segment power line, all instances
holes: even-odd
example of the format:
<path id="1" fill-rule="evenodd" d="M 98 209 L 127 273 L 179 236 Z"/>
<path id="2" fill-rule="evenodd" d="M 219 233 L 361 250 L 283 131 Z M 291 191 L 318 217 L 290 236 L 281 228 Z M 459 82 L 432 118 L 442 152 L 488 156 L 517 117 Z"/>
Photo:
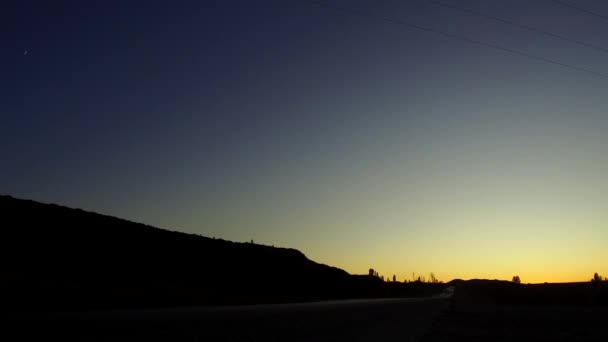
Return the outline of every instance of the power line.
<path id="1" fill-rule="evenodd" d="M 522 24 L 506 19 L 482 13 L 478 11 L 434 0 L 427 0 L 427 2 L 437 6 L 471 14 L 481 17 L 499 22 L 533 32 L 538 33 L 567 42 L 594 49 L 603 52 L 608 53 L 608 48 L 606 48 L 582 41 L 557 34 L 545 30 Z"/>
<path id="2" fill-rule="evenodd" d="M 463 36 L 431 28 L 384 16 L 371 14 L 367 12 L 349 8 L 331 5 L 320 1 L 308 0 L 308 2 L 315 4 L 319 6 L 329 8 L 334 10 L 385 21 L 393 24 L 403 26 L 410 29 L 440 35 L 452 39 L 482 46 L 493 49 L 502 51 L 521 56 L 538 61 L 540 61 L 582 72 L 598 77 L 608 79 L 608 74 L 599 72 L 589 69 L 565 63 L 541 56 L 528 53 L 524 51 L 501 46 L 497 44 L 489 43 Z"/>
<path id="3" fill-rule="evenodd" d="M 562 6 L 566 7 L 597 17 L 601 18 L 608 21 L 608 16 L 595 12 L 586 9 L 561 0 L 551 0 L 552 2 Z"/>

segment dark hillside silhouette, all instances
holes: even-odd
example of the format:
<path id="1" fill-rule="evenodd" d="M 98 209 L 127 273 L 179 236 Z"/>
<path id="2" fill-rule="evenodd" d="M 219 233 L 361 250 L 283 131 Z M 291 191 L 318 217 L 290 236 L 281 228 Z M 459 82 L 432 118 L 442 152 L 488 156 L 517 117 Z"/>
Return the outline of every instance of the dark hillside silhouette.
<path id="1" fill-rule="evenodd" d="M 57 305 L 110 306 L 121 304 L 144 306 L 148 304 L 177 305 L 190 303 L 205 304 L 257 301 L 287 301 L 293 298 L 305 299 L 331 297 L 335 296 L 348 278 L 348 274 L 342 270 L 312 262 L 297 250 L 271 247 L 248 243 L 237 243 L 160 229 L 86 211 L 16 199 L 2 196 L 0 200 L 3 224 L 2 267 L 4 271 L 3 293 L 16 293 L 24 296 L 9 296 L 18 303 Z"/>
<path id="2" fill-rule="evenodd" d="M 68 309 L 205 305 L 267 303 L 396 295 L 417 295 L 416 290 L 403 284 L 402 289 L 396 289 L 396 284 L 390 288 L 376 278 L 352 276 L 340 269 L 316 263 L 297 250 L 273 247 L 250 243 L 239 243 L 165 230 L 112 217 L 65 207 L 0 196 L 0 211 L 2 215 L 2 261 L 3 279 L 1 287 L 4 308 L 23 309 Z M 429 292 L 426 287 L 420 293 Z"/>

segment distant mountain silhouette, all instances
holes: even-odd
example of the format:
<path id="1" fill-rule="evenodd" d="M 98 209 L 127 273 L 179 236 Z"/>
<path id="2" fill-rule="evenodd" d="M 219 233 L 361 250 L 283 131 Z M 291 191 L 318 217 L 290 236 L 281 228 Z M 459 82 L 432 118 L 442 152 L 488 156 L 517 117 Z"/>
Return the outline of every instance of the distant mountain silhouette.
<path id="1" fill-rule="evenodd" d="M 376 277 L 350 275 L 343 270 L 314 262 L 297 250 L 272 247 L 250 243 L 238 243 L 161 229 L 108 216 L 71 208 L 0 196 L 0 211 L 2 215 L 2 283 L 0 289 L 5 308 L 20 309 L 74 309 L 234 304 L 269 303 L 360 297 L 378 297 L 390 295 L 413 295 L 427 291 L 416 291 L 411 287 L 396 289 L 396 285 L 388 286 Z"/>

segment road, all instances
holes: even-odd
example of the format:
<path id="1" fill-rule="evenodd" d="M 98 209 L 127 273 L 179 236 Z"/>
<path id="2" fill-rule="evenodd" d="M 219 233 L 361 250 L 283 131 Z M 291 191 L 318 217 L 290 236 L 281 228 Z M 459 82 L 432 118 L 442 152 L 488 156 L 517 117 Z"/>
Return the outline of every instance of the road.
<path id="1" fill-rule="evenodd" d="M 426 333 L 437 316 L 447 308 L 449 303 L 446 296 L 427 298 L 371 299 L 290 304 L 151 310 L 112 311 L 100 312 L 13 316 L 13 328 L 19 331 L 17 340 L 30 340 L 43 337 L 47 340 L 96 341 L 372 341 L 417 341 Z"/>

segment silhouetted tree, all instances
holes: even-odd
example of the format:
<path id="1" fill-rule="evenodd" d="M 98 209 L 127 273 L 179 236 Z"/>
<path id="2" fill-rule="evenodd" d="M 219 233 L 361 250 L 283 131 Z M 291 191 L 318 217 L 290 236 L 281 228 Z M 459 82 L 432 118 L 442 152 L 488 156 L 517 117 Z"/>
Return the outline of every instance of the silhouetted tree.
<path id="1" fill-rule="evenodd" d="M 375 272 L 373 268 L 370 268 L 369 271 L 368 275 L 370 276 L 374 276 L 375 274 Z"/>
<path id="2" fill-rule="evenodd" d="M 600 282 L 604 279 L 597 273 L 596 272 L 591 280 L 593 282 Z"/>
<path id="3" fill-rule="evenodd" d="M 515 275 L 514 277 L 513 275 L 512 282 L 519 284 L 521 283 L 520 277 L 518 275 Z"/>
<path id="4" fill-rule="evenodd" d="M 396 282 L 396 277 L 397 276 L 393 275 L 393 280 L 391 281 Z"/>
<path id="5" fill-rule="evenodd" d="M 439 282 L 435 276 L 433 272 L 431 272 L 429 276 L 429 281 L 432 283 L 437 283 Z"/>

